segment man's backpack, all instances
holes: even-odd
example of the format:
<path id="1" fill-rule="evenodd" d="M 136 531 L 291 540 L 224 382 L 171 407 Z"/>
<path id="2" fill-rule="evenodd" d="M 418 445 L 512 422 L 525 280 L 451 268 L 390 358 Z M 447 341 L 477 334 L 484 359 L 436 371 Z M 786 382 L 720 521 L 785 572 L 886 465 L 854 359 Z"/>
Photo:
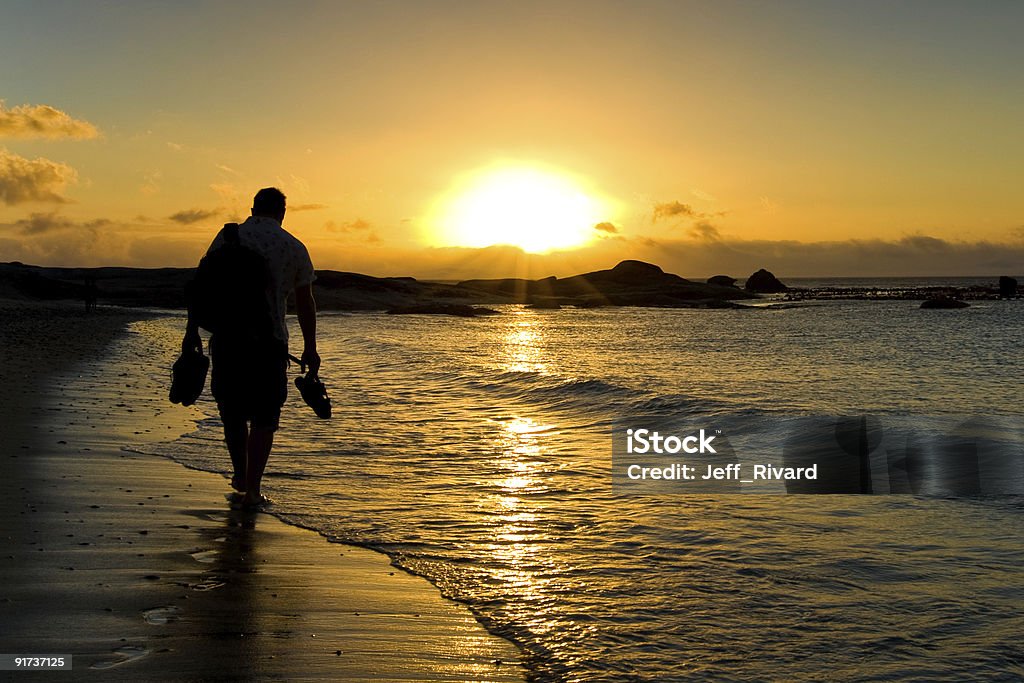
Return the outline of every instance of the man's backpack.
<path id="1" fill-rule="evenodd" d="M 201 259 L 193 280 L 186 287 L 186 297 L 190 319 L 219 339 L 249 343 L 273 340 L 275 323 L 271 314 L 268 296 L 271 277 L 263 255 L 241 244 L 238 223 L 226 223 L 222 231 L 223 243 Z"/>

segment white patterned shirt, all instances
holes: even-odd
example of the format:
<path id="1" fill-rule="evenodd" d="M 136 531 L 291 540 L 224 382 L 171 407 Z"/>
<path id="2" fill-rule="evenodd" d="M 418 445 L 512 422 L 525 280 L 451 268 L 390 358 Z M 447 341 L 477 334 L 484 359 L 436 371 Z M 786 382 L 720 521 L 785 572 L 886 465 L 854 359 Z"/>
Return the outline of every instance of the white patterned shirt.
<path id="1" fill-rule="evenodd" d="M 242 245 L 255 251 L 263 256 L 267 264 L 272 283 L 268 296 L 271 315 L 276 322 L 276 336 L 287 343 L 288 333 L 285 318 L 287 297 L 295 289 L 309 285 L 315 280 L 314 270 L 308 251 L 302 242 L 286 231 L 277 220 L 269 217 L 251 217 L 239 225 L 239 237 Z M 208 253 L 223 244 L 223 236 L 219 233 L 208 249 Z"/>

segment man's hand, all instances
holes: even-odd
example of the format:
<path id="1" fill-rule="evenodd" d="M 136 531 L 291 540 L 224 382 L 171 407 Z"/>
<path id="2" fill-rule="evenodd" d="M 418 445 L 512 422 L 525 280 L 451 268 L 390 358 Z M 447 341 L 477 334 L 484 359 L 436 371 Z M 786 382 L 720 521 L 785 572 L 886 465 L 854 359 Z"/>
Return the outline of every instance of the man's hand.
<path id="1" fill-rule="evenodd" d="M 306 365 L 310 373 L 314 376 L 316 376 L 321 366 L 321 359 L 316 349 L 308 349 L 308 348 L 303 351 L 301 358 L 302 363 Z"/>
<path id="2" fill-rule="evenodd" d="M 189 315 L 188 321 L 185 325 L 185 335 L 181 340 L 181 352 L 183 353 L 187 351 L 196 350 L 203 353 L 203 338 L 199 336 L 199 326 L 194 323 Z"/>
<path id="3" fill-rule="evenodd" d="M 181 348 L 183 353 L 194 350 L 202 351 L 202 340 L 197 329 L 187 329 L 182 341 Z"/>

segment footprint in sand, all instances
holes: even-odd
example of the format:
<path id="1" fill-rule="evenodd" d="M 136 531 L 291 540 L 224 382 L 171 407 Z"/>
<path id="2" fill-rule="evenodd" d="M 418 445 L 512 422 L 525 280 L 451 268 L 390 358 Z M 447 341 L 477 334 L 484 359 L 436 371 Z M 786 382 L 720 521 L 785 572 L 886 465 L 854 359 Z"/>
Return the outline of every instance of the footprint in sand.
<path id="1" fill-rule="evenodd" d="M 149 654 L 149 649 L 137 646 L 125 646 L 114 650 L 114 654 L 119 656 L 117 659 L 101 661 L 91 664 L 90 669 L 107 669 L 121 665 L 140 658 Z"/>
<path id="2" fill-rule="evenodd" d="M 218 554 L 218 550 L 201 550 L 190 553 L 191 557 L 195 560 L 202 563 L 207 563 L 207 564 L 215 562 Z"/>
<path id="3" fill-rule="evenodd" d="M 143 616 L 146 622 L 151 625 L 163 625 L 176 620 L 181 609 L 174 606 L 166 606 L 149 609 L 143 612 Z"/>

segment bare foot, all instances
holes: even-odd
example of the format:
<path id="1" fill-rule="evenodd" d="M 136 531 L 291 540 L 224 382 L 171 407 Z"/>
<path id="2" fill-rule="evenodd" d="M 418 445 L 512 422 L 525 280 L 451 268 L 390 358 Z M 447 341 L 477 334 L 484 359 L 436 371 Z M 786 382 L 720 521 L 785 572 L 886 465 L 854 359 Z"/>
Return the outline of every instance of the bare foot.
<path id="1" fill-rule="evenodd" d="M 270 499 L 260 493 L 247 492 L 242 500 L 242 507 L 253 509 L 255 508 L 262 509 L 272 504 Z"/>

